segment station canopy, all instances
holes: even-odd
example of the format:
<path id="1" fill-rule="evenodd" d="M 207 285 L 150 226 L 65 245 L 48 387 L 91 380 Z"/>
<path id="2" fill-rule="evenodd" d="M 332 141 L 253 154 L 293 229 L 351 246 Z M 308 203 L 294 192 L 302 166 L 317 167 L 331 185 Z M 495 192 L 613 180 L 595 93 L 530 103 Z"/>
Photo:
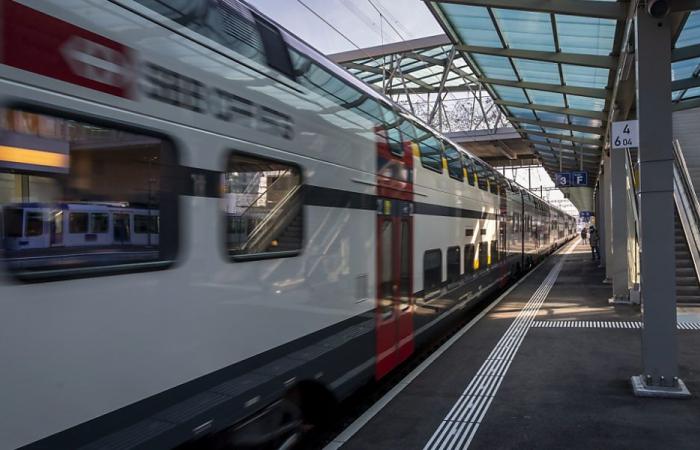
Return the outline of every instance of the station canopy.
<path id="1" fill-rule="evenodd" d="M 389 95 L 409 91 L 416 93 L 440 93 L 484 89 L 507 120 L 529 145 L 549 172 L 586 170 L 591 187 L 596 180 L 611 121 L 625 120 L 633 114 L 635 101 L 634 32 L 633 20 L 638 1 L 593 0 L 460 0 L 424 1 L 445 31 L 445 36 L 437 36 L 383 46 L 381 52 L 375 48 L 372 55 L 358 51 L 331 56 L 359 78 L 381 88 Z M 700 12 L 691 10 L 700 7 L 700 2 L 684 1 L 682 6 L 672 12 L 674 47 L 671 67 L 674 110 L 700 107 Z M 386 86 L 387 72 L 402 77 L 402 83 Z"/>

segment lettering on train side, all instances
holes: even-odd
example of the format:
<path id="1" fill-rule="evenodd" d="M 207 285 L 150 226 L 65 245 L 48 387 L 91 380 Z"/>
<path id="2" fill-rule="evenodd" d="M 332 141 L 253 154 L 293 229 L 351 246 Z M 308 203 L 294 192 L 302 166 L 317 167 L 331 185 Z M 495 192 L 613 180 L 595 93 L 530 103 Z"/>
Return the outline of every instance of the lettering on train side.
<path id="1" fill-rule="evenodd" d="M 198 79 L 158 65 L 147 60 L 125 45 L 13 1 L 0 0 L 0 63 L 30 72 L 123 98 L 134 99 L 138 90 L 149 98 L 171 106 L 202 114 L 209 114 L 219 120 L 255 129 L 260 132 L 278 136 L 288 140 L 294 136 L 293 121 L 290 116 L 267 106 L 260 105 L 220 88 L 207 85 Z"/>
<path id="2" fill-rule="evenodd" d="M 290 116 L 266 106 L 259 105 L 249 100 L 220 88 L 208 86 L 200 81 L 193 78 L 149 62 L 142 66 L 142 73 L 140 87 L 143 94 L 152 99 L 173 106 L 204 114 L 210 114 L 220 120 L 254 128 L 259 131 L 276 135 L 288 139 L 293 139 L 293 121 Z"/>

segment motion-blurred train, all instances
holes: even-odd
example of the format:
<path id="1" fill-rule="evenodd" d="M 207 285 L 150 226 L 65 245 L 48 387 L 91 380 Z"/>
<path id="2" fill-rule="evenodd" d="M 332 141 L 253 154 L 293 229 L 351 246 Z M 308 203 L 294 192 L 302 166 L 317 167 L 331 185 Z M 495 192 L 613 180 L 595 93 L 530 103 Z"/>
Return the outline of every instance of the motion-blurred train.
<path id="1" fill-rule="evenodd" d="M 255 10 L 236 0 L 111 0 L 0 0 L 2 47 L 0 66 L 0 191 L 2 237 L 0 277 L 0 441 L 3 448 L 167 448 L 213 436 L 238 447 L 285 446 L 298 438 L 299 430 L 326 417 L 333 405 L 373 379 L 380 379 L 444 332 L 470 306 L 494 292 L 576 234 L 574 219 L 532 195 L 345 72 Z"/>

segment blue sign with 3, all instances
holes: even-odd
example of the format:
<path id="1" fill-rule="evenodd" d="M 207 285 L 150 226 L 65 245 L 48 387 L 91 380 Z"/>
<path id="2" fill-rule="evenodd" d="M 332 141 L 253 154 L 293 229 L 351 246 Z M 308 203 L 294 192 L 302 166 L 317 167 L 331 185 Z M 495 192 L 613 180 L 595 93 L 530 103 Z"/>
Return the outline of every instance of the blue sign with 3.
<path id="1" fill-rule="evenodd" d="M 568 187 L 572 185 L 572 174 L 569 172 L 562 172 L 560 173 L 556 173 L 555 176 L 555 183 L 557 187 Z"/>

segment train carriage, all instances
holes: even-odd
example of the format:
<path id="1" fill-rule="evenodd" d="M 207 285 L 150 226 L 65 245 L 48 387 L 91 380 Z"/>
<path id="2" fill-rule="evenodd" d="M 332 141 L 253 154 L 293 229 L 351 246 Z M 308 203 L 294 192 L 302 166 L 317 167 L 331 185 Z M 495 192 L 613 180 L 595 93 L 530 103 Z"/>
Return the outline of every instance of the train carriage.
<path id="1" fill-rule="evenodd" d="M 0 357 L 9 362 L 0 373 L 0 396 L 5 414 L 0 429 L 4 446 L 47 448 L 115 447 L 167 448 L 219 432 L 235 444 L 284 443 L 295 439 L 301 420 L 313 423 L 326 415 L 329 408 L 368 381 L 380 379 L 445 330 L 465 308 L 480 301 L 576 232 L 571 226 L 559 234 L 545 233 L 555 210 L 357 80 L 255 10 L 236 0 L 208 0 L 166 3 L 149 0 L 90 1 L 86 0 L 1 0 L 0 5 L 3 50 L 0 62 L 0 195 L 3 214 L 2 266 L 0 272 Z"/>

